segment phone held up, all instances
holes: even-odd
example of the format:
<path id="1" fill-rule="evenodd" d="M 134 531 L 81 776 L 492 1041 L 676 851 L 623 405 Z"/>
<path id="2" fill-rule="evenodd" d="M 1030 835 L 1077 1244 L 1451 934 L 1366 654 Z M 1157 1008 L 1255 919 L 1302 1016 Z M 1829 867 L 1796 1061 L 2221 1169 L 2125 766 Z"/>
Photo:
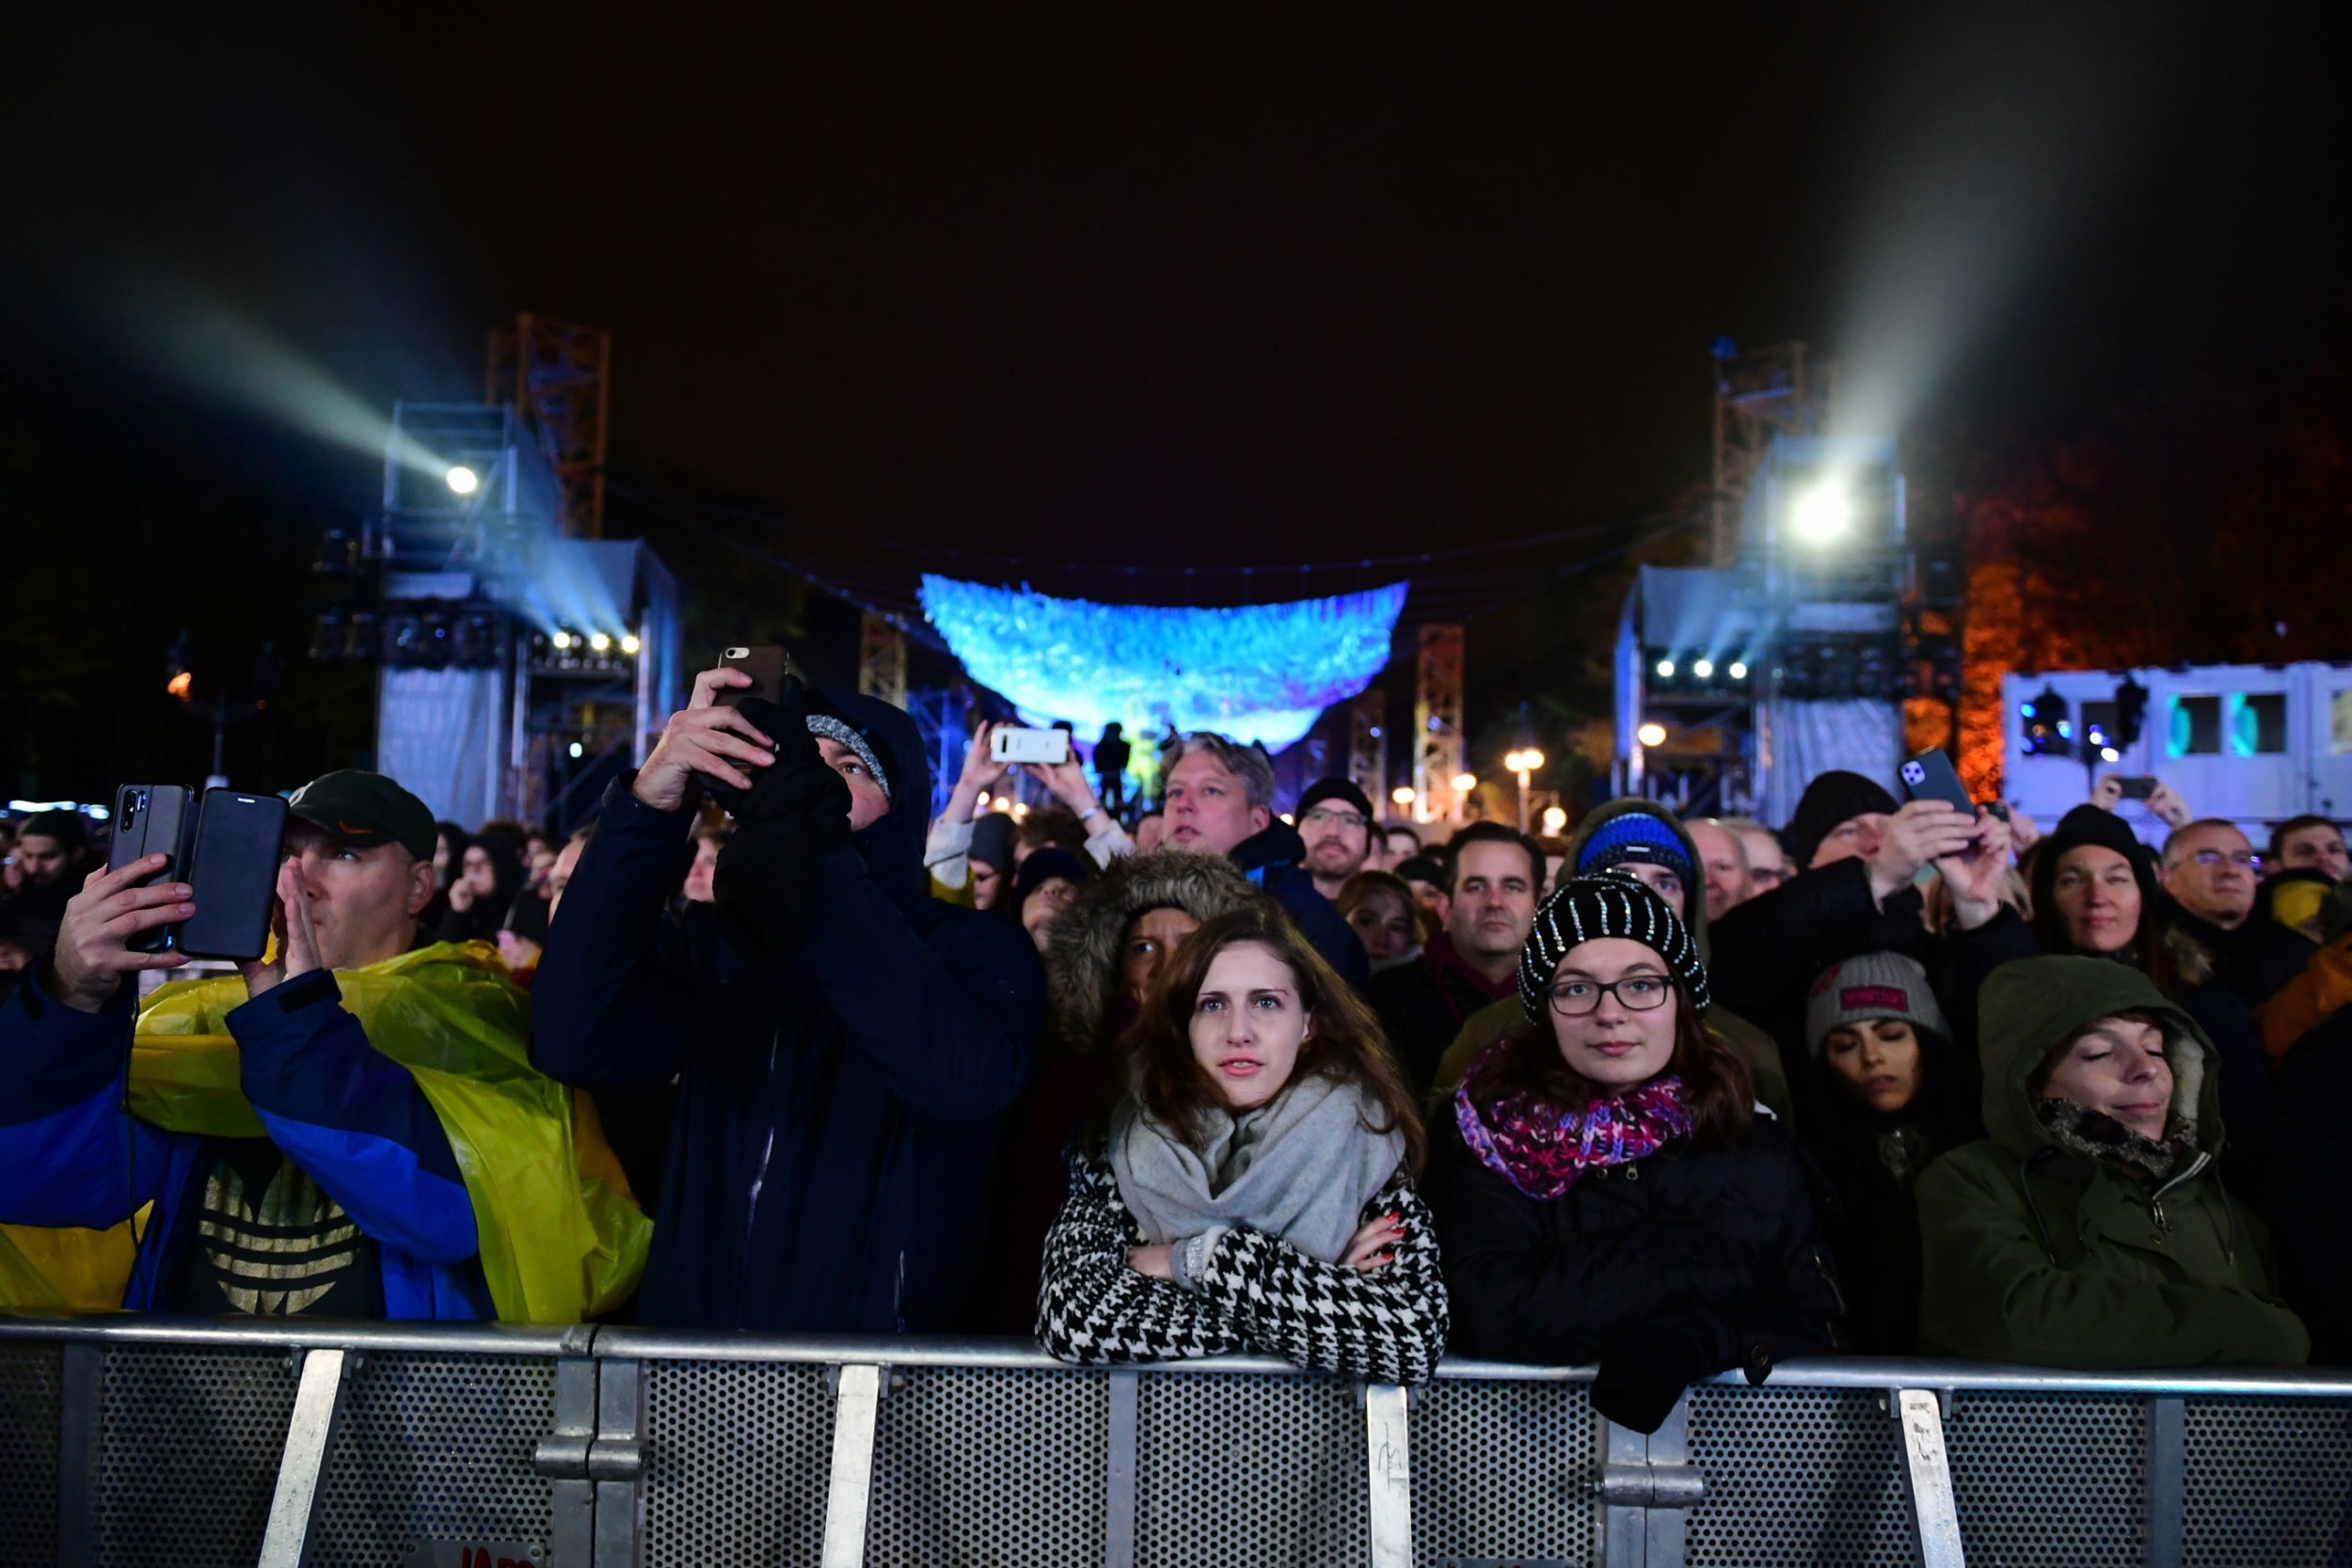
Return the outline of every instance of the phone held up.
<path id="1" fill-rule="evenodd" d="M 1000 725 L 991 735 L 990 754 L 993 761 L 1057 766 L 1068 762 L 1071 755 L 1071 737 L 1069 732 L 1057 729 L 1033 729 Z"/>
<path id="2" fill-rule="evenodd" d="M 2129 800 L 2147 800 L 2151 799 L 2159 782 L 2153 776 L 2122 776 L 2118 779 L 2120 789 L 2120 799 Z"/>
<path id="3" fill-rule="evenodd" d="M 753 684 L 746 687 L 730 687 L 718 691 L 714 700 L 718 705 L 736 706 L 747 699 L 756 698 L 773 704 L 782 703 L 786 680 L 792 673 L 787 651 L 780 645 L 733 646 L 724 648 L 719 667 L 737 671 L 751 677 Z"/>
<path id="4" fill-rule="evenodd" d="M 141 952 L 181 952 L 193 958 L 250 961 L 263 956 L 271 933 L 288 812 L 284 798 L 217 787 L 206 790 L 191 811 L 192 792 L 178 785 L 132 784 L 119 790 L 110 870 L 160 851 L 173 857 L 170 863 L 141 885 L 175 879 L 189 883 L 197 911 L 189 920 L 150 931 L 133 944 Z"/>
<path id="5" fill-rule="evenodd" d="M 1947 752 L 1939 748 L 1920 753 L 1900 765 L 1899 775 L 1906 800 L 1941 800 L 1975 820 L 1977 809 Z"/>

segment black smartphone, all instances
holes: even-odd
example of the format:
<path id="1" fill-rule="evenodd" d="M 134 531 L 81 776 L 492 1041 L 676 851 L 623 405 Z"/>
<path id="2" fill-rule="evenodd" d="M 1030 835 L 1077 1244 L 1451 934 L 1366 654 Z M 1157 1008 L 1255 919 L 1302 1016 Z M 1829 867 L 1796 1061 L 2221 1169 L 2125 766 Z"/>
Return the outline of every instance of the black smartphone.
<path id="1" fill-rule="evenodd" d="M 2119 779 L 2121 800 L 2146 800 L 2151 799 L 2158 782 L 2153 776 L 2132 777 L 2125 776 Z"/>
<path id="2" fill-rule="evenodd" d="M 787 650 L 781 646 L 736 646 L 723 649 L 720 668 L 735 670 L 751 676 L 754 683 L 747 687 L 725 688 L 717 693 L 716 705 L 733 706 L 749 698 L 758 698 L 772 704 L 781 703 L 791 666 Z"/>
<path id="3" fill-rule="evenodd" d="M 280 866 L 288 811 L 284 798 L 217 787 L 207 790 L 199 801 L 189 856 L 189 875 L 197 912 L 179 927 L 178 949 L 191 957 L 247 961 L 261 958 L 266 950 L 275 911 L 275 889 Z"/>
<path id="4" fill-rule="evenodd" d="M 1903 763 L 1899 772 L 1907 800 L 1931 799 L 1943 800 L 1967 815 L 1973 822 L 1977 814 L 1976 807 L 1947 754 L 1940 747 L 1921 753 Z"/>
<path id="5" fill-rule="evenodd" d="M 126 784 L 118 789 L 107 870 L 117 870 L 150 854 L 164 853 L 170 857 L 169 864 L 136 884 L 145 888 L 183 878 L 189 859 L 188 847 L 194 816 L 194 797 L 187 787 L 166 784 Z M 170 951 L 175 947 L 178 926 L 154 927 L 135 937 L 126 944 L 134 951 L 155 953 Z"/>

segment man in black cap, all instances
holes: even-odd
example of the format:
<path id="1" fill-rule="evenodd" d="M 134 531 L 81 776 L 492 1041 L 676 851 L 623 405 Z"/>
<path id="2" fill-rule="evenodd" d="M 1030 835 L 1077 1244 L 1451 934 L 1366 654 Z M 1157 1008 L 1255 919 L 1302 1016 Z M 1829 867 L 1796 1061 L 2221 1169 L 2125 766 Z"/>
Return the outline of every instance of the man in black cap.
<path id="1" fill-rule="evenodd" d="M 574 1148 L 570 1095 L 522 1067 L 524 1007 L 495 957 L 441 946 L 412 953 L 434 886 L 435 821 L 420 800 L 382 774 L 342 770 L 296 791 L 277 886 L 278 938 L 268 958 L 136 1004 L 125 975 L 185 963 L 184 955 L 134 951 L 132 940 L 196 912 L 190 883 L 139 884 L 167 868 L 162 854 L 92 875 L 68 905 L 55 957 L 0 1008 L 0 1223 L 104 1232 L 151 1204 L 127 1281 L 115 1276 L 120 1307 L 197 1314 L 569 1322 L 625 1298 L 644 1257 L 645 1221 L 623 1201 L 592 1212 Z M 233 1042 L 235 1084 L 172 1064 L 199 1064 Z M 140 1076 L 158 1073 L 169 1091 L 144 1089 Z"/>
<path id="2" fill-rule="evenodd" d="M 1299 797 L 1295 808 L 1296 829 L 1307 848 L 1303 865 L 1320 895 L 1334 901 L 1347 879 L 1363 868 L 1372 850 L 1375 814 L 1366 794 L 1349 779 L 1327 776 L 1310 784 Z"/>

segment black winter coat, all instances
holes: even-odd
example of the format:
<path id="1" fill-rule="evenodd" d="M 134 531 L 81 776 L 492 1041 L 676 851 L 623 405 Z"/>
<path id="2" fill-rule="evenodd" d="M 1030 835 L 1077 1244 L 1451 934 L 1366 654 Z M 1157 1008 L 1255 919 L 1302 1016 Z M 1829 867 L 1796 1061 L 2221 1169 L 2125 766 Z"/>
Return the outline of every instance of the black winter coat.
<path id="1" fill-rule="evenodd" d="M 615 783 L 550 931 L 535 987 L 534 1062 L 555 1078 L 613 1089 L 678 1082 L 678 1099 L 639 1319 L 647 1325 L 743 1328 L 774 1332 L 933 1333 L 961 1327 L 960 1301 L 982 1243 L 999 1119 L 1026 1085 L 1043 1016 L 1042 975 L 1033 945 L 1015 923 L 930 899 L 921 856 L 930 774 L 913 721 L 877 699 L 834 700 L 882 752 L 899 804 L 879 821 L 817 862 L 815 928 L 797 956 L 777 971 L 755 969 L 719 940 L 713 922 L 666 923 L 661 912 L 691 862 L 692 811 L 655 812 Z"/>
<path id="2" fill-rule="evenodd" d="M 1450 1120 L 1437 1141 L 1434 1207 L 1453 1313 L 1452 1349 L 1465 1355 L 1549 1366 L 1604 1360 L 1627 1331 L 1674 1320 L 1705 1347 L 1706 1374 L 1823 1352 L 1835 1346 L 1843 1305 L 1828 1251 L 1818 1233 L 1804 1164 L 1791 1142 L 1760 1117 L 1740 1146 L 1703 1152 L 1677 1143 L 1639 1162 L 1590 1170 L 1560 1199 L 1528 1197 L 1472 1156 Z"/>
<path id="3" fill-rule="evenodd" d="M 2263 1212 L 2270 1222 L 2283 1295 L 2310 1330 L 2313 1363 L 2352 1366 L 2352 1210 L 2342 1194 L 2344 1173 L 2352 1167 L 2352 1124 L 2345 1121 L 2344 1107 L 2352 1101 L 2352 1008 L 2346 1008 L 2315 1026 L 2291 1048 L 2277 1069 L 2265 1148 Z"/>
<path id="4" fill-rule="evenodd" d="M 1315 887 L 1312 877 L 1300 868 L 1306 847 L 1294 827 L 1279 819 L 1233 848 L 1230 857 L 1233 863 L 1282 905 L 1311 944 L 1362 996 L 1371 981 L 1370 960 L 1361 941 L 1331 901 Z"/>

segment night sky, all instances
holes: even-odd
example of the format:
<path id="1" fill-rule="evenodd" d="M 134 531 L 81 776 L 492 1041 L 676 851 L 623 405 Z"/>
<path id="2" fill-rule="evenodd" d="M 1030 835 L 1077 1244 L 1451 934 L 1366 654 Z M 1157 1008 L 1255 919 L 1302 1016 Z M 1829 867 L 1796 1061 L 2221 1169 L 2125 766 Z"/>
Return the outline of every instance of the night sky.
<path id="1" fill-rule="evenodd" d="M 635 491 L 735 501 L 806 524 L 776 547 L 962 545 L 1052 562 L 1264 564 L 1402 551 L 1605 523 L 1661 508 L 1707 475 L 1710 339 L 1812 341 L 1897 420 L 2076 420 L 2167 373 L 2274 374 L 2342 361 L 2352 341 L 2344 9 L 2131 6 L 1625 8 L 1418 11 L 848 8 L 731 25 L 406 7 L 12 24 L 0 266 L 0 412 L 17 428 L 206 499 L 337 522 L 371 508 L 381 449 L 363 427 L 396 397 L 479 397 L 484 329 L 520 308 L 610 327 L 615 340 L 612 475 Z M 348 448 L 316 433 L 328 406 L 358 411 Z"/>

